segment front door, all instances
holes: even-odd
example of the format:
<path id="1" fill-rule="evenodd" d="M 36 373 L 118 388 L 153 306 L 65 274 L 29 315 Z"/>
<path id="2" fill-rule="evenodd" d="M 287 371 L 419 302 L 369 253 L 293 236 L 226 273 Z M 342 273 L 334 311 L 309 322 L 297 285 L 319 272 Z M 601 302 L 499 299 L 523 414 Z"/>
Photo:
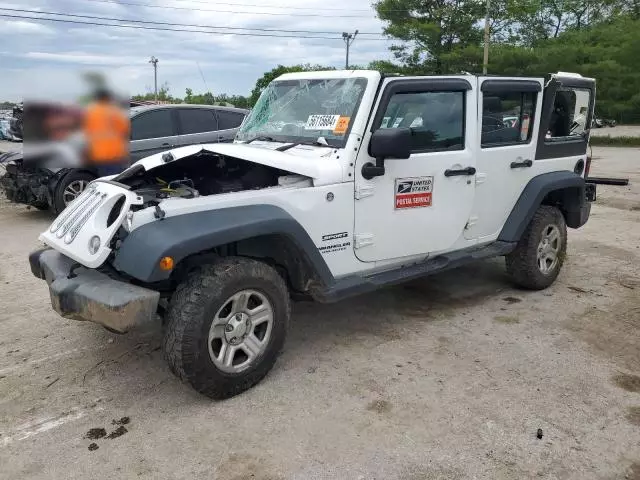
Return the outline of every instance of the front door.
<path id="1" fill-rule="evenodd" d="M 497 237 L 513 207 L 527 184 L 539 169 L 535 162 L 536 145 L 538 136 L 539 118 L 542 102 L 543 78 L 528 80 L 513 78 L 479 77 L 479 83 L 477 124 L 481 126 L 481 132 L 477 141 L 477 185 L 473 211 L 464 236 L 469 239 L 477 239 L 480 243 L 493 240 Z"/>
<path id="2" fill-rule="evenodd" d="M 384 80 L 377 107 L 368 127 L 355 167 L 355 253 L 361 261 L 371 262 L 446 251 L 452 249 L 458 240 L 462 238 L 473 205 L 475 186 L 475 170 L 474 147 L 476 143 L 476 81 L 473 76 L 456 77 L 388 78 Z M 362 176 L 362 165 L 374 161 L 366 151 L 372 132 L 382 128 L 409 127 L 412 132 L 412 153 L 409 159 L 385 159 L 385 174 L 368 180 Z"/>

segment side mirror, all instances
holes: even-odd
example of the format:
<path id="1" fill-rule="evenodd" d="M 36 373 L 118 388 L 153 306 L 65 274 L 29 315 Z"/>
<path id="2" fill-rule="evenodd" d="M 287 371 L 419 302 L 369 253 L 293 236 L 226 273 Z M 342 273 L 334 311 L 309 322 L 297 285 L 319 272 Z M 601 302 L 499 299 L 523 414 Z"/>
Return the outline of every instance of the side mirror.
<path id="1" fill-rule="evenodd" d="M 411 153 L 411 128 L 390 128 L 388 129 L 379 129 L 373 133 L 370 143 L 369 150 L 370 155 L 376 159 L 380 158 L 384 159 L 388 158 L 403 159 L 409 158 Z"/>
<path id="2" fill-rule="evenodd" d="M 369 154 L 376 159 L 376 164 L 370 163 L 363 165 L 362 172 L 363 177 L 368 180 L 378 176 L 384 175 L 385 171 L 384 163 L 385 159 L 406 159 L 410 157 L 411 153 L 411 128 L 390 128 L 388 129 L 379 129 L 373 133 L 369 146 Z"/>

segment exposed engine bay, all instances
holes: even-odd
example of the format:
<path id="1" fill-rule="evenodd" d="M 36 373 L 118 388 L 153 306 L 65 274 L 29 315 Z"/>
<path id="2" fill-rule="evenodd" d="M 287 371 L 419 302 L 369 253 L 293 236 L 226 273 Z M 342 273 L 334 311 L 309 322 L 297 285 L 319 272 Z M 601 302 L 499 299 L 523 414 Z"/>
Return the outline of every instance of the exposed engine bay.
<path id="1" fill-rule="evenodd" d="M 116 177 L 114 181 L 127 185 L 143 198 L 145 206 L 154 205 L 167 198 L 189 198 L 273 187 L 283 184 L 280 178 L 294 175 L 285 171 L 243 160 L 206 151 L 201 151 L 193 156 L 174 161 L 169 152 L 165 158 L 166 163 L 146 172 L 143 167 L 134 167 Z"/>

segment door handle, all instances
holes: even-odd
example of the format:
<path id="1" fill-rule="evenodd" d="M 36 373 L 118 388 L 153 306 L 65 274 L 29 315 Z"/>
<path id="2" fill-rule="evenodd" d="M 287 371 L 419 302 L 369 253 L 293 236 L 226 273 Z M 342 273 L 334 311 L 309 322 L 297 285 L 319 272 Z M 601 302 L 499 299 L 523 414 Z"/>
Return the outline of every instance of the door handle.
<path id="1" fill-rule="evenodd" d="M 528 159 L 520 162 L 513 162 L 509 165 L 511 169 L 520 168 L 527 168 L 532 167 L 533 163 L 532 159 Z"/>
<path id="2" fill-rule="evenodd" d="M 445 177 L 460 176 L 468 176 L 475 175 L 477 170 L 473 167 L 467 167 L 463 169 L 455 170 L 447 169 L 444 173 Z"/>
<path id="3" fill-rule="evenodd" d="M 171 147 L 174 146 L 168 143 L 164 143 L 160 146 L 167 147 Z"/>

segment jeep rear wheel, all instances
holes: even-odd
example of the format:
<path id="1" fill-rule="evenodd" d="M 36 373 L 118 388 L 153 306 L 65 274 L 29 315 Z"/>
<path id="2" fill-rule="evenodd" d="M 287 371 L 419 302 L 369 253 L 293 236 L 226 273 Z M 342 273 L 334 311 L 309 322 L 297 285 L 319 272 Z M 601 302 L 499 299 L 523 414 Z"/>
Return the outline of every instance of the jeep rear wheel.
<path id="1" fill-rule="evenodd" d="M 244 258 L 230 257 L 211 265 L 206 265 L 193 272 L 178 286 L 169 305 L 164 343 L 165 355 L 172 371 L 198 391 L 214 399 L 224 399 L 238 394 L 258 383 L 272 368 L 284 343 L 290 315 L 289 295 L 284 281 L 274 269 L 264 263 Z"/>
<path id="2" fill-rule="evenodd" d="M 566 255 L 567 241 L 566 223 L 562 214 L 557 208 L 550 206 L 540 206 L 521 238 L 515 250 L 506 257 L 507 271 L 516 284 L 527 289 L 538 290 L 546 288 L 552 284 L 558 276 L 563 264 Z"/>

